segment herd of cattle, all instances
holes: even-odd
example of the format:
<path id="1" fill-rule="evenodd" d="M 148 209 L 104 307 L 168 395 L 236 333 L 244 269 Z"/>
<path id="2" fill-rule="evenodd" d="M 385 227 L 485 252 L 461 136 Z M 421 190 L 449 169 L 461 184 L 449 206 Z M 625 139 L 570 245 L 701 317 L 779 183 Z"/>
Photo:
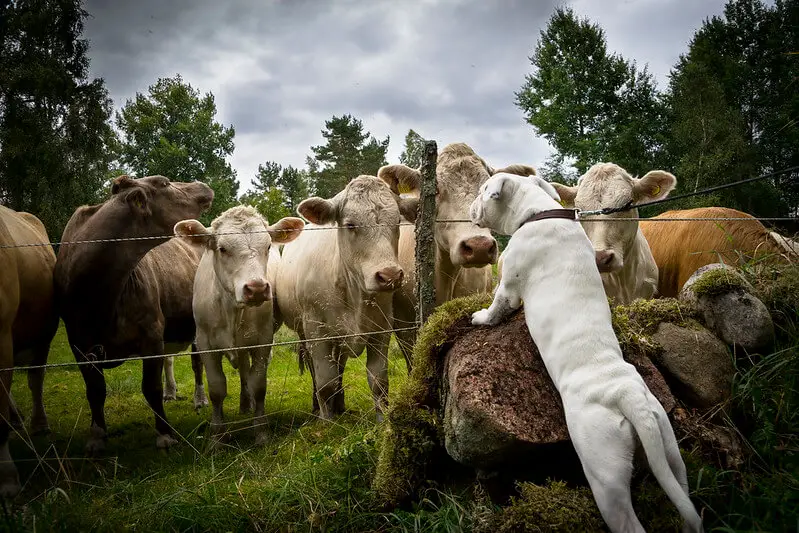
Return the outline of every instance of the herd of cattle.
<path id="1" fill-rule="evenodd" d="M 367 375 L 378 419 L 382 419 L 388 392 L 388 344 L 393 329 L 410 372 L 416 320 L 414 229 L 421 176 L 419 170 L 399 164 L 381 167 L 376 176 L 356 176 L 334 198 L 307 198 L 296 209 L 307 221 L 290 216 L 270 224 L 250 206 L 236 206 L 221 214 L 208 229 L 196 219 L 212 205 L 213 192 L 206 184 L 173 182 L 162 176 L 115 178 L 109 199 L 98 205 L 79 207 L 66 225 L 56 257 L 43 224 L 32 214 L 0 208 L 0 497 L 15 497 L 21 486 L 8 446 L 9 432 L 23 420 L 10 393 L 13 366 L 44 365 L 60 318 L 84 380 L 91 414 L 87 453 L 102 452 L 106 439 L 104 368 L 114 368 L 132 356 L 142 357 L 142 393 L 154 413 L 158 448 L 176 443 L 163 403 L 177 396 L 172 357 L 158 357 L 191 347 L 195 381 L 194 407 L 208 405 L 202 375 L 205 368 L 212 407 L 211 430 L 215 445 L 227 439 L 222 407 L 227 387 L 221 357 L 227 356 L 241 378 L 240 412 L 252 412 L 256 440 L 262 443 L 266 375 L 274 332 L 285 324 L 305 342 L 298 347 L 300 361 L 308 364 L 314 386 L 313 406 L 325 420 L 344 410 L 342 376 L 346 360 L 367 351 Z M 666 212 L 654 219 L 681 217 L 742 218 L 719 225 L 712 222 L 637 222 L 635 207 L 614 214 L 584 218 L 583 227 L 596 248 L 596 260 L 608 294 L 623 304 L 638 298 L 675 295 L 694 270 L 710 262 L 739 262 L 738 250 L 751 255 L 757 249 L 780 256 L 799 253 L 796 243 L 771 232 L 749 215 L 723 207 Z M 465 222 L 440 222 L 435 225 L 435 276 L 437 305 L 459 296 L 493 290 L 491 265 L 499 262 L 498 245 L 489 230 Z M 564 205 L 586 210 L 625 206 L 665 198 L 677 183 L 673 174 L 653 170 L 638 180 L 611 162 L 591 166 L 574 188 L 554 183 Z M 537 171 L 526 164 L 493 169 L 465 143 L 448 144 L 438 155 L 436 201 L 438 220 L 468 220 L 470 204 L 487 178 L 499 171 L 529 177 Z M 33 408 L 29 431 L 36 433 L 49 431 L 42 395 L 44 369 L 27 370 Z M 339 231 L 316 231 L 333 225 Z"/>

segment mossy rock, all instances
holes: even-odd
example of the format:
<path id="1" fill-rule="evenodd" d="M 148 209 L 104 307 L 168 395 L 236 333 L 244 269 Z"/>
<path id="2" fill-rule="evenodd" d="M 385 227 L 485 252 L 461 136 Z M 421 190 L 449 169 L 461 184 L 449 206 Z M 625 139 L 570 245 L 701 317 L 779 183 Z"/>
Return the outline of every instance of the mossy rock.
<path id="1" fill-rule="evenodd" d="M 731 267 L 725 265 L 721 268 L 712 268 L 701 274 L 698 279 L 691 283 L 690 288 L 697 297 L 710 296 L 714 296 L 736 291 L 750 291 L 749 285 L 743 277 L 736 270 Z"/>
<path id="2" fill-rule="evenodd" d="M 413 364 L 410 376 L 399 389 L 386 414 L 386 426 L 383 433 L 373 486 L 377 496 L 384 507 L 393 507 L 409 499 L 429 476 L 430 467 L 448 459 L 443 447 L 441 385 L 444 345 L 457 334 L 459 327 L 470 327 L 470 318 L 472 313 L 489 305 L 493 295 L 482 293 L 452 300 L 439 306 L 422 327 L 413 351 Z"/>
<path id="3" fill-rule="evenodd" d="M 793 339 L 799 326 L 799 264 L 772 266 L 750 270 L 744 270 L 743 274 L 754 287 L 756 296 L 762 301 L 769 311 L 776 326 L 784 331 L 777 331 L 785 338 Z"/>
<path id="4" fill-rule="evenodd" d="M 637 300 L 625 306 L 621 305 L 614 305 L 611 300 L 612 324 L 622 350 L 625 354 L 644 355 L 654 360 L 661 349 L 652 337 L 661 323 L 667 322 L 682 327 L 693 329 L 701 329 L 702 325 L 697 321 L 699 316 L 695 308 L 690 305 L 673 298 L 661 298 L 663 299 Z"/>

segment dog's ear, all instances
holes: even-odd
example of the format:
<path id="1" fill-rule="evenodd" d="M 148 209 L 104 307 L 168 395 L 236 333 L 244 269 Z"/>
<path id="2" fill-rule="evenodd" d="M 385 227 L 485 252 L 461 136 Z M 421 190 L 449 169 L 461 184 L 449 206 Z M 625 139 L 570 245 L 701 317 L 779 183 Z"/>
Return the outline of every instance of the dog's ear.
<path id="1" fill-rule="evenodd" d="M 491 199 L 495 200 L 500 198 L 502 193 L 503 188 L 508 180 L 509 179 L 507 175 L 500 174 L 496 174 L 487 180 L 482 196 L 484 201 Z"/>
<path id="2" fill-rule="evenodd" d="M 552 184 L 538 176 L 532 176 L 534 182 L 540 187 L 551 197 L 557 202 L 561 202 L 561 199 L 558 193 L 555 189 Z"/>

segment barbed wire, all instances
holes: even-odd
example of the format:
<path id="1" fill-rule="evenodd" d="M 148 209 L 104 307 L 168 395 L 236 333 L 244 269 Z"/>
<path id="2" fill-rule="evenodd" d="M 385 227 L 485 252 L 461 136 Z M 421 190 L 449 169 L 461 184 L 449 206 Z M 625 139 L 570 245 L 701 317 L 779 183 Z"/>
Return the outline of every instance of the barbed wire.
<path id="1" fill-rule="evenodd" d="M 253 345 L 229 347 L 194 351 L 188 351 L 140 356 L 135 356 L 102 360 L 95 359 L 89 360 L 58 363 L 51 363 L 39 365 L 19 366 L 0 369 L 0 372 L 19 371 L 90 365 L 102 365 L 110 363 L 120 363 L 137 360 L 164 359 L 170 357 L 197 355 L 271 347 L 341 339 L 370 336 L 380 334 L 414 330 L 418 329 L 418 322 L 413 322 L 416 326 L 375 331 L 314 338 L 283 341 Z"/>

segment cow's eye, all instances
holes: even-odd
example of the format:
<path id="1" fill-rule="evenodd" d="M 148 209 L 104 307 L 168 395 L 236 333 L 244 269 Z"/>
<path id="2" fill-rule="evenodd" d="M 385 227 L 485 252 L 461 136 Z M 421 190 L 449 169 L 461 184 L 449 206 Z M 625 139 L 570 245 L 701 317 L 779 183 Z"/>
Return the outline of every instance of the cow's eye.
<path id="1" fill-rule="evenodd" d="M 355 224 L 351 222 L 346 222 L 344 226 L 348 229 L 353 229 L 357 226 Z"/>
<path id="2" fill-rule="evenodd" d="M 227 249 L 224 247 L 219 247 L 219 249 L 220 253 L 225 254 L 227 253 Z"/>

